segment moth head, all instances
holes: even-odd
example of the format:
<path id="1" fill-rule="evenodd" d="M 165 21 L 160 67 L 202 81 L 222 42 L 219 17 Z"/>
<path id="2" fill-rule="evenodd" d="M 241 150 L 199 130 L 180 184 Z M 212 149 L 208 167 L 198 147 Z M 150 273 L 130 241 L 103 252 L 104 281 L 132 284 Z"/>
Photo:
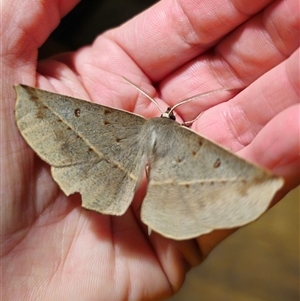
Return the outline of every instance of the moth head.
<path id="1" fill-rule="evenodd" d="M 171 107 L 168 107 L 166 111 L 167 112 L 162 113 L 161 116 L 163 118 L 167 118 L 175 121 L 176 119 L 176 118 Z"/>

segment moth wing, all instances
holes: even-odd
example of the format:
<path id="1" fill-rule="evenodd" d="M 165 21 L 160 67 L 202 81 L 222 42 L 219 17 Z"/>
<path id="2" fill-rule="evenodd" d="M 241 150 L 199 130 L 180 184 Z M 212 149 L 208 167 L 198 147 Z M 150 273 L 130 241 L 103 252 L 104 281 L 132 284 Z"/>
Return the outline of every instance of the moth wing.
<path id="1" fill-rule="evenodd" d="M 143 169 L 143 157 L 139 143 L 138 134 L 145 121 L 142 117 L 122 111 L 81 100 L 44 91 L 18 84 L 15 88 L 17 93 L 17 101 L 15 114 L 17 125 L 22 135 L 27 142 L 40 157 L 50 165 L 53 177 L 67 196 L 78 191 L 82 196 L 82 207 L 107 214 L 120 215 L 124 213 L 132 200 L 137 185 Z"/>
<path id="2" fill-rule="evenodd" d="M 249 163 L 210 141 L 189 130 L 174 123 L 174 135 L 166 135 L 161 141 L 157 140 L 154 158 L 150 163 L 150 172 L 147 193 L 142 206 L 141 218 L 149 228 L 167 237 L 174 239 L 187 239 L 196 237 L 216 229 L 238 227 L 256 219 L 266 210 L 275 193 L 283 184 L 283 180 L 256 166 Z M 170 136 L 170 141 L 165 140 Z M 172 147 L 166 148 L 166 144 Z"/>

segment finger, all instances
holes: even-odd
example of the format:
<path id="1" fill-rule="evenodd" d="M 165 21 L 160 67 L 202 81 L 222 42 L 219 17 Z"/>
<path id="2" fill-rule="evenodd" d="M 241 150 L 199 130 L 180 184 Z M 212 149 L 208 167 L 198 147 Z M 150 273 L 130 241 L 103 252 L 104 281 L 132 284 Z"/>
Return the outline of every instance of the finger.
<path id="1" fill-rule="evenodd" d="M 266 124 L 283 111 L 293 105 L 299 103 L 299 77 L 298 73 L 299 51 L 296 51 L 292 56 L 272 70 L 260 78 L 246 89 L 237 95 L 234 99 L 205 111 L 199 119 L 194 127 L 199 133 L 213 140 L 235 152 L 250 144 L 251 142 Z"/>
<path id="2" fill-rule="evenodd" d="M 26 73 L 26 84 L 34 84 L 35 69 L 37 58 L 37 50 L 59 23 L 62 16 L 79 2 L 78 0 L 53 2 L 49 1 L 35 1 L 31 0 L 21 1 L 14 0 L 9 2 L 4 2 L 2 21 L 2 30 L 3 34 L 1 43 L 2 47 L 2 59 L 6 67 L 1 69 L 6 73 L 13 73 L 7 74 L 13 83 L 23 81 Z M 31 75 L 30 79 L 27 77 Z M 12 74 L 14 75 L 12 79 Z"/>
<path id="3" fill-rule="evenodd" d="M 132 88 L 127 85 L 123 85 L 123 80 L 115 75 L 124 75 L 129 78 L 153 97 L 158 97 L 146 75 L 150 76 L 152 80 L 158 80 L 192 58 L 200 54 L 233 28 L 246 20 L 252 14 L 258 11 L 270 2 L 269 0 L 255 3 L 238 5 L 224 4 L 221 8 L 220 1 L 202 1 L 200 6 L 199 1 L 190 1 L 174 2 L 166 0 L 159 3 L 119 28 L 110 31 L 98 38 L 91 47 L 85 47 L 75 54 L 72 61 L 74 70 L 80 74 L 80 79 L 88 93 L 93 96 L 94 101 L 110 105 L 114 103 L 117 107 L 143 114 L 147 111 L 147 116 L 154 116 L 157 112 L 152 109 L 147 99 L 143 104 L 139 98 L 139 108 L 135 111 L 135 104 L 137 103 L 138 93 L 134 94 Z M 195 83 L 191 80 L 191 85 L 186 86 L 187 91 Z M 61 58 L 64 62 L 67 58 Z"/>
<path id="4" fill-rule="evenodd" d="M 251 161 L 272 171 L 276 174 L 283 176 L 286 180 L 286 189 L 290 190 L 300 184 L 300 159 L 299 130 L 300 108 L 300 104 L 296 104 L 283 111 L 275 117 L 264 127 L 247 147 L 242 150 L 239 154 Z"/>
<path id="5" fill-rule="evenodd" d="M 221 38 L 261 9 L 271 2 L 270 0 L 246 2 L 241 3 L 228 1 L 212 0 L 197 1 L 199 0 L 179 1 L 165 0 L 159 2 L 154 6 L 145 12 L 124 25 L 120 29 L 108 32 L 106 36 L 111 39 L 121 47 L 139 67 L 142 71 L 150 77 L 154 81 L 160 80 L 183 64 L 202 53 L 217 42 Z"/>
<path id="6" fill-rule="evenodd" d="M 180 100 L 199 93 L 223 87 L 236 88 L 244 88 L 253 82 L 266 72 L 270 70 L 290 56 L 299 46 L 299 15 L 293 12 L 299 9 L 299 5 L 297 1 L 275 1 L 258 14 L 252 17 L 222 40 L 211 52 L 196 58 L 166 78 L 160 86 L 161 98 L 172 106 Z M 189 114 L 190 107 L 196 115 L 205 110 L 209 107 L 218 103 L 218 99 L 214 97 L 214 101 L 200 99 L 192 106 L 184 106 L 179 109 L 180 114 Z M 190 120 L 196 116 L 188 116 Z"/>

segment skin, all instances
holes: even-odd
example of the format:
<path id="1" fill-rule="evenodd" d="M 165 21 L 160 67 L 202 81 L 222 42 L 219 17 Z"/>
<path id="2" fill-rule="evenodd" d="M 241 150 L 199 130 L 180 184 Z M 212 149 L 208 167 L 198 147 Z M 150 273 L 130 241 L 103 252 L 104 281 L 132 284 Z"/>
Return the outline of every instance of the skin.
<path id="1" fill-rule="evenodd" d="M 42 62 L 37 62 L 37 50 L 59 23 L 60 19 L 70 11 L 78 1 L 12 0 L 2 2 L 1 47 L 1 235 L 2 300 L 156 300 L 168 297 L 181 288 L 186 272 L 192 267 L 200 264 L 215 246 L 235 230 L 216 231 L 189 241 L 174 241 L 153 233 L 149 236 L 137 213 L 144 191 L 143 186 L 138 192 L 133 204 L 122 217 L 104 216 L 81 209 L 79 194 L 66 198 L 51 178 L 49 166 L 40 160 L 27 145 L 16 128 L 13 112 L 15 103 L 14 83 L 21 83 L 123 109 L 148 117 L 158 116 L 158 109 L 119 76 L 125 76 L 158 100 L 163 108 L 189 96 L 224 87 L 237 88 L 241 92 L 226 92 L 196 101 L 177 109 L 178 120 L 191 120 L 204 110 L 204 114 L 191 126 L 194 130 L 228 148 L 250 161 L 264 167 L 285 178 L 285 186 L 276 196 L 273 203 L 277 202 L 290 190 L 299 184 L 299 26 L 298 0 L 269 1 L 175 0 L 164 0 L 122 26 L 107 32 L 97 38 L 94 43 L 75 52 L 62 54 Z"/>

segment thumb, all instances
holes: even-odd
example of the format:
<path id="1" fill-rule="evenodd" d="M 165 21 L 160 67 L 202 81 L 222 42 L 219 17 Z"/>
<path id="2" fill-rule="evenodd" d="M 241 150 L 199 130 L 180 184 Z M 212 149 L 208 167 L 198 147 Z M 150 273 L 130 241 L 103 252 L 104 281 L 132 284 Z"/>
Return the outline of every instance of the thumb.
<path id="1" fill-rule="evenodd" d="M 1 84 L 0 105 L 1 134 L 0 151 L 0 174 L 2 174 L 0 191 L 3 192 L 3 205 L 5 209 L 7 222 L 16 220 L 20 221 L 20 218 L 14 219 L 16 211 L 16 204 L 21 202 L 22 187 L 29 189 L 28 183 L 30 178 L 30 173 L 34 173 L 33 168 L 34 157 L 32 152 L 28 148 L 18 132 L 14 119 L 15 92 L 12 86 L 16 83 L 25 83 L 30 85 L 34 85 L 36 80 L 36 70 L 38 49 L 54 29 L 59 23 L 61 19 L 79 0 L 59 0 L 55 1 L 41 0 L 11 0 L 11 1 L 1 1 L 0 56 L 1 67 L 0 80 Z"/>

